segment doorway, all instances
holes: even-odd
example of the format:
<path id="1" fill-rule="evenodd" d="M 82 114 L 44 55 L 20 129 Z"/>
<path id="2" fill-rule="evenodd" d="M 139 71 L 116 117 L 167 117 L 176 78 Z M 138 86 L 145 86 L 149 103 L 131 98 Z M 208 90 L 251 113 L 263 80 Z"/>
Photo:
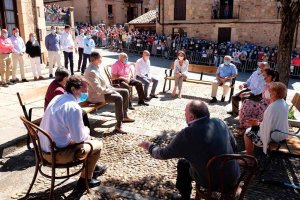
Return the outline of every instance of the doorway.
<path id="1" fill-rule="evenodd" d="M 221 43 L 231 41 L 231 29 L 230 27 L 227 27 L 223 28 L 219 28 L 218 31 L 218 43 Z"/>

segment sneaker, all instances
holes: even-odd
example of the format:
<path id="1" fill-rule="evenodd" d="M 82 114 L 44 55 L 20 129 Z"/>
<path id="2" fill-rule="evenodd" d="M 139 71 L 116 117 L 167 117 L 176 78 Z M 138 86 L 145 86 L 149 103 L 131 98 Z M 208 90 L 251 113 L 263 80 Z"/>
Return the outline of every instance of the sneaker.
<path id="1" fill-rule="evenodd" d="M 138 103 L 138 105 L 149 106 L 149 104 L 142 100 L 141 99 Z"/>
<path id="2" fill-rule="evenodd" d="M 53 74 L 51 74 L 50 73 L 49 78 L 53 78 Z"/>
<path id="3" fill-rule="evenodd" d="M 209 103 L 216 103 L 217 102 L 217 98 L 215 97 L 213 97 L 210 101 Z"/>
<path id="4" fill-rule="evenodd" d="M 222 96 L 221 101 L 222 102 L 226 101 L 225 100 L 225 96 Z"/>
<path id="5" fill-rule="evenodd" d="M 26 79 L 22 79 L 22 82 L 30 82 Z"/>

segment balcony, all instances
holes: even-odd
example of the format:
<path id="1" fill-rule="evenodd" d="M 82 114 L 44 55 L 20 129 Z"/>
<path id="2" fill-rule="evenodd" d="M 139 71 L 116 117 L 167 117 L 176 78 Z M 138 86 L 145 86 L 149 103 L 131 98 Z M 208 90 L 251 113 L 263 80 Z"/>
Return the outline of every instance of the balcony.
<path id="1" fill-rule="evenodd" d="M 212 7 L 212 14 L 211 18 L 214 20 L 222 20 L 235 19 L 239 19 L 240 7 L 240 6 L 235 7 L 228 5 L 222 5 L 217 7 L 215 6 Z"/>

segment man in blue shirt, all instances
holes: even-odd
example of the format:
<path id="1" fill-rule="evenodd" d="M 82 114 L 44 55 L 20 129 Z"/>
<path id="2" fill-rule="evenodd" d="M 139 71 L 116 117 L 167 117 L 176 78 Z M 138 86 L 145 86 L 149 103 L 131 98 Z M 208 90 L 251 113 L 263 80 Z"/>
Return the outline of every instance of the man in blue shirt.
<path id="1" fill-rule="evenodd" d="M 236 77 L 238 73 L 235 65 L 231 63 L 232 58 L 229 56 L 225 56 L 224 59 L 224 63 L 220 65 L 216 73 L 216 80 L 213 82 L 212 87 L 212 91 L 211 95 L 212 99 L 211 98 L 210 103 L 215 103 L 217 102 L 217 98 L 216 98 L 218 86 L 222 86 L 223 88 L 223 94 L 221 100 L 221 102 L 224 102 L 226 96 L 230 89 L 232 79 Z"/>
<path id="2" fill-rule="evenodd" d="M 91 33 L 92 32 L 88 31 L 86 32 L 86 36 L 83 41 L 84 50 L 83 51 L 83 61 L 81 70 L 81 74 L 83 75 L 85 71 L 87 63 L 87 60 L 91 61 L 90 60 L 90 58 L 91 54 L 95 47 L 95 43 L 93 39 L 92 38 Z"/>
<path id="3" fill-rule="evenodd" d="M 258 69 L 250 76 L 246 82 L 239 86 L 240 92 L 232 96 L 232 110 L 227 113 L 236 116 L 238 116 L 239 110 L 239 103 L 240 101 L 244 101 L 246 99 L 250 99 L 254 101 L 260 101 L 262 97 L 262 92 L 264 91 L 265 85 L 265 81 L 262 73 L 265 69 L 269 69 L 270 67 L 268 63 L 266 62 L 260 62 L 259 65 Z"/>
<path id="4" fill-rule="evenodd" d="M 49 70 L 49 77 L 52 78 L 53 76 L 53 68 L 56 63 L 59 66 L 57 67 L 62 67 L 60 55 L 60 37 L 56 32 L 56 30 L 54 26 L 51 26 L 51 32 L 50 34 L 46 36 L 45 41 L 46 48 L 48 52 Z"/>
<path id="5" fill-rule="evenodd" d="M 15 27 L 14 29 L 13 27 L 13 34 L 10 38 L 14 46 L 12 57 L 12 82 L 14 83 L 20 80 L 16 77 L 17 65 L 19 65 L 20 69 L 21 76 L 22 82 L 28 82 L 25 77 L 24 66 L 24 55 L 26 48 L 24 42 L 24 41 L 19 35 L 19 29 Z"/>

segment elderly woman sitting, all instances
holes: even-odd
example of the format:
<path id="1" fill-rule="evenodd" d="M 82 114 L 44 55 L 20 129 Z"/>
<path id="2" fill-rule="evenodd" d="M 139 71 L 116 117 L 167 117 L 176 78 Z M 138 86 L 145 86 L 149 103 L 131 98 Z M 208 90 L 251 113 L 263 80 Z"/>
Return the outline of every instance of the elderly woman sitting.
<path id="1" fill-rule="evenodd" d="M 289 127 L 288 122 L 288 106 L 284 99 L 287 93 L 287 88 L 283 83 L 279 82 L 274 82 L 270 84 L 269 92 L 270 92 L 271 103 L 265 111 L 264 113 L 262 122 L 256 119 L 249 119 L 247 123 L 253 127 L 247 129 L 244 138 L 246 153 L 253 156 L 254 145 L 259 147 L 263 147 L 264 154 L 268 152 L 267 151 L 268 145 L 271 140 L 270 135 L 271 131 L 276 129 L 284 132 L 288 132 Z M 285 135 L 273 133 L 272 136 L 272 140 L 279 142 L 287 138 Z"/>

